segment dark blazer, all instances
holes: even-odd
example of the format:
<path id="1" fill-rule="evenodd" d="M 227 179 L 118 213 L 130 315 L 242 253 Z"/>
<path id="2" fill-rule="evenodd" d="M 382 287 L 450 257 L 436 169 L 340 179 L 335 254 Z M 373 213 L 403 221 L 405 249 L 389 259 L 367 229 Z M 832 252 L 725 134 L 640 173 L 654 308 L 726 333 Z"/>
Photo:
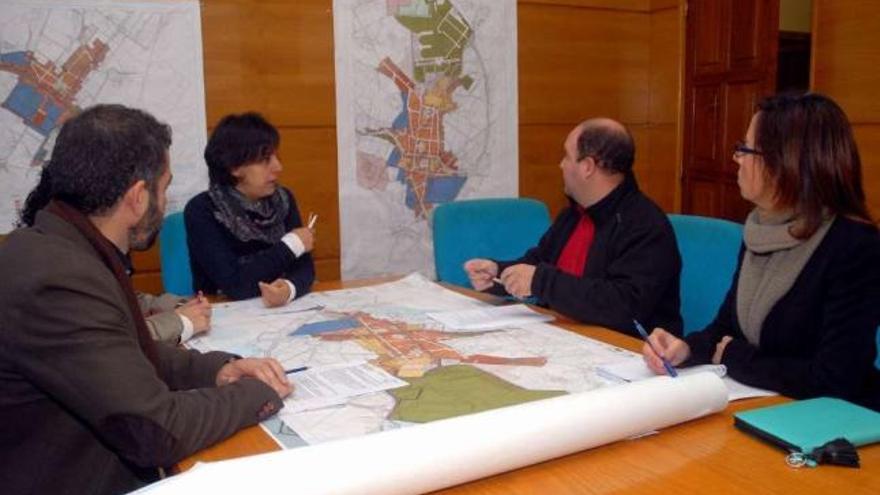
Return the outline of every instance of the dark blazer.
<path id="1" fill-rule="evenodd" d="M 531 286 L 532 294 L 552 309 L 584 323 L 604 326 L 632 335 L 638 335 L 633 325 L 634 317 L 648 328 L 663 327 L 680 336 L 682 329 L 679 287 L 681 261 L 673 230 L 667 217 L 656 204 L 640 192 L 634 177 L 630 175 L 622 183 L 603 199 L 585 210 L 595 224 L 594 238 L 589 251 L 583 275 L 579 278 L 556 269 L 556 262 L 580 219 L 574 202 L 560 213 L 538 244 L 518 260 L 499 262 L 499 273 L 509 266 L 519 263 L 535 265 L 536 269 Z"/>
<path id="2" fill-rule="evenodd" d="M 728 334 L 734 338 L 727 346 L 722 358 L 730 376 L 746 384 L 772 390 L 794 398 L 836 396 L 880 410 L 880 373 L 873 364 L 877 352 L 875 337 L 880 320 L 880 237 L 874 226 L 838 217 L 789 290 L 773 307 L 764 321 L 758 347 L 753 346 L 745 339 L 736 314 L 736 296 L 743 251 L 734 281 L 714 321 L 703 331 L 691 334 L 685 339 L 692 349 L 692 364 L 710 362 L 720 338 Z"/>
<path id="3" fill-rule="evenodd" d="M 158 343 L 159 370 L 153 367 L 139 346 L 134 320 L 118 282 L 90 244 L 74 227 L 44 210 L 38 213 L 34 227 L 14 231 L 0 247 L 0 389 L 0 491 L 6 494 L 33 493 L 109 494 L 127 492 L 156 477 L 157 467 L 170 466 L 189 455 L 259 421 L 262 413 L 282 407 L 277 393 L 258 380 L 246 379 L 220 387 L 215 386 L 216 373 L 233 356 L 217 352 L 204 354 Z"/>
<path id="4" fill-rule="evenodd" d="M 194 289 L 210 294 L 220 292 L 232 299 L 238 300 L 261 296 L 258 281 L 269 283 L 278 278 L 284 278 L 292 282 L 296 288 L 296 296 L 300 297 L 308 293 L 315 278 L 314 263 L 310 252 L 298 257 L 281 241 L 269 244 L 257 240 L 245 242 L 239 240 L 215 218 L 213 202 L 206 191 L 197 195 L 187 203 L 184 212 Z M 294 196 L 286 187 L 283 192 L 288 195 L 291 207 L 285 222 L 287 232 L 303 226 Z"/>

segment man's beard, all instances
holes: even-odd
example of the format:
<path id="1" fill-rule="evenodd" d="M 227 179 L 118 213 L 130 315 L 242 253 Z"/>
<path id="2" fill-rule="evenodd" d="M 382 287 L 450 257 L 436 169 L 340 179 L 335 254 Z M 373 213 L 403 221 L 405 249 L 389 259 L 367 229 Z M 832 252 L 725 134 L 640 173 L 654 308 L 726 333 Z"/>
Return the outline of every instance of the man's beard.
<path id="1" fill-rule="evenodd" d="M 152 192 L 150 194 L 150 204 L 148 210 L 140 221 L 133 227 L 129 230 L 129 237 L 130 249 L 140 251 L 144 251 L 150 249 L 157 239 L 164 217 L 163 212 L 159 208 L 157 195 Z"/>

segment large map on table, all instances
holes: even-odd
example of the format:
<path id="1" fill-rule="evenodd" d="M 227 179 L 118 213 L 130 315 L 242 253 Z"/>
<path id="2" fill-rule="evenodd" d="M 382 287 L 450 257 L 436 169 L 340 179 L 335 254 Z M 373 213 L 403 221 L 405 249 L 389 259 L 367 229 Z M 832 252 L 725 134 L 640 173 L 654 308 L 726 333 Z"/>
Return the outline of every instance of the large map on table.
<path id="1" fill-rule="evenodd" d="M 198 2 L 189 0 L 172 2 L 112 2 L 105 0 L 3 0 L 0 4 L 0 234 L 12 230 L 28 193 L 37 182 L 44 164 L 49 160 L 61 124 L 85 108 L 100 103 L 118 103 L 147 110 L 174 129 L 170 158 L 174 179 L 170 187 L 168 211 L 180 210 L 190 197 L 207 186 L 207 171 L 202 158 L 206 137 L 200 15 Z"/>
<path id="2" fill-rule="evenodd" d="M 488 304 L 444 288 L 415 273 L 398 281 L 368 287 L 310 294 L 283 308 L 265 309 L 259 300 L 215 304 L 212 329 L 206 336 L 192 340 L 190 346 L 202 350 L 224 350 L 246 356 L 277 358 L 285 368 L 307 366 L 314 369 L 349 363 L 367 362 L 408 383 L 405 387 L 355 397 L 342 404 L 308 410 L 283 409 L 277 419 L 265 425 L 280 442 L 288 446 L 320 442 L 386 430 L 604 386 L 609 383 L 596 374 L 596 366 L 621 360 L 629 352 L 546 324 L 475 331 L 452 330 L 429 318 L 427 313 L 482 308 Z"/>

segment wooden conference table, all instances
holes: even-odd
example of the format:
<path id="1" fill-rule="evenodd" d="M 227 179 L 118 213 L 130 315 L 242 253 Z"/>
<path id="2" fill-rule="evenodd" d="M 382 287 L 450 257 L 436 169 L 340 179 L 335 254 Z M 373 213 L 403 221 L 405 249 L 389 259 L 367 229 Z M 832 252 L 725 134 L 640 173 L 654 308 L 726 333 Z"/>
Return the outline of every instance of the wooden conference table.
<path id="1" fill-rule="evenodd" d="M 784 453 L 734 429 L 732 414 L 738 411 L 787 401 L 781 396 L 734 401 L 723 412 L 662 430 L 659 434 L 618 442 L 439 491 L 443 494 L 545 494 L 628 493 L 672 494 L 708 493 L 739 494 L 832 494 L 847 495 L 880 493 L 880 444 L 859 448 L 862 467 L 857 469 L 829 466 L 796 469 L 786 466 Z M 215 461 L 279 450 L 277 445 L 259 426 L 254 426 L 192 456 L 177 465 L 179 471 L 188 470 L 196 461 Z M 555 324 L 576 333 L 634 351 L 641 350 L 641 341 L 604 328 L 580 324 L 558 315 Z M 378 281 L 369 281 L 316 283 L 314 290 L 330 290 L 369 285 Z"/>

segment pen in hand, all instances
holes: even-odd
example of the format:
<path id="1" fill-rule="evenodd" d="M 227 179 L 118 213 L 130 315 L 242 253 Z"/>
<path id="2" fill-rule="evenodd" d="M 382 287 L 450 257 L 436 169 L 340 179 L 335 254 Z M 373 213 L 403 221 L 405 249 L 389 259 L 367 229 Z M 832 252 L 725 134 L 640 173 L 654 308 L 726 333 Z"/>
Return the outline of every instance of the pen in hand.
<path id="1" fill-rule="evenodd" d="M 653 345 L 650 340 L 648 334 L 645 329 L 637 320 L 633 319 L 633 322 L 638 332 L 648 345 L 661 360 L 665 369 L 670 376 L 674 378 L 678 376 L 678 374 L 675 369 L 660 353 Z"/>
<path id="2" fill-rule="evenodd" d="M 306 366 L 300 366 L 302 367 L 290 368 L 292 369 L 287 369 L 284 371 L 285 375 L 290 374 L 296 373 L 308 370 L 309 368 Z"/>

